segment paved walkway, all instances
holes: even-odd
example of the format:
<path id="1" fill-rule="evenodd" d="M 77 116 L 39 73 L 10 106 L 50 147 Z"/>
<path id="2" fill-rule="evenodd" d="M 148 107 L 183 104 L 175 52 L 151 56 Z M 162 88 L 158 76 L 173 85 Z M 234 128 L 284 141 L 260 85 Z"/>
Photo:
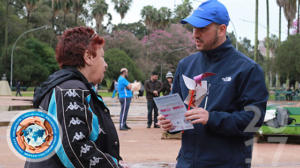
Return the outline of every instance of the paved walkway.
<path id="1" fill-rule="evenodd" d="M 129 113 L 128 123 L 132 130 L 118 132 L 120 140 L 121 150 L 121 155 L 125 161 L 126 161 L 130 164 L 131 168 L 174 168 L 178 151 L 180 147 L 180 140 L 161 140 L 162 130 L 153 128 L 149 129 L 146 128 L 146 103 L 145 99 L 139 99 L 132 102 Z M 284 144 L 255 143 L 254 147 L 252 164 L 254 168 L 300 168 L 300 145 Z M 23 167 L 24 161 L 21 159 L 16 157 L 13 152 L 9 149 L 7 141 L 7 135 L 8 127 L 3 125 L 0 129 L 0 168 L 18 168 Z M 104 98 L 104 100 L 111 111 L 112 117 L 116 124 L 117 129 L 118 127 L 118 120 L 120 108 L 118 99 Z M 0 107 L 14 106 L 19 105 L 27 106 L 30 105 L 30 101 L 18 98 L 18 100 L 12 100 L 16 97 L 0 97 Z M 0 121 L 9 121 L 11 117 L 19 111 L 10 111 L 3 109 L 5 110 L 0 110 Z"/>

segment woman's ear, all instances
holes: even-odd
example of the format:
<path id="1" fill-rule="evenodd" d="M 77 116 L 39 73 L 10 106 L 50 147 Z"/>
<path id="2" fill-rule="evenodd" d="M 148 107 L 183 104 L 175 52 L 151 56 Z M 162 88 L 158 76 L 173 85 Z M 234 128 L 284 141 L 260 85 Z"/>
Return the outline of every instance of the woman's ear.
<path id="1" fill-rule="evenodd" d="M 86 50 L 83 57 L 86 65 L 88 65 L 88 66 L 93 64 L 94 63 L 93 58 L 94 58 L 93 55 L 88 52 L 88 50 Z"/>

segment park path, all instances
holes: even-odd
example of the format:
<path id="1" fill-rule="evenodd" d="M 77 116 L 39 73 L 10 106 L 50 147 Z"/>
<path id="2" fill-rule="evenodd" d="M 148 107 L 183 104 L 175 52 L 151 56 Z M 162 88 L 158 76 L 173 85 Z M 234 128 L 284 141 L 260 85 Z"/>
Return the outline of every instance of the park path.
<path id="1" fill-rule="evenodd" d="M 174 168 L 176 161 L 176 157 L 180 147 L 180 140 L 162 140 L 161 136 L 163 132 L 162 129 L 146 128 L 146 101 L 143 97 L 137 100 L 133 100 L 129 111 L 128 122 L 129 125 L 132 129 L 128 131 L 117 131 L 120 139 L 121 151 L 121 155 L 125 161 L 127 161 L 132 168 Z M 255 143 L 254 147 L 252 165 L 253 168 L 300 168 L 300 145 L 292 144 L 281 144 L 259 143 Z M 15 156 L 13 152 L 10 149 L 7 142 L 7 136 L 8 126 L 0 126 L 0 168 L 21 168 L 24 164 L 23 160 Z M 31 104 L 27 97 L 26 99 L 13 97 L 0 97 L 0 122 L 9 121 L 16 114 L 20 112 L 15 110 L 8 111 L 7 106 L 27 106 Z M 118 128 L 118 120 L 120 108 L 118 100 L 109 98 L 103 98 L 111 112 L 113 120 L 116 124 L 116 128 Z"/>

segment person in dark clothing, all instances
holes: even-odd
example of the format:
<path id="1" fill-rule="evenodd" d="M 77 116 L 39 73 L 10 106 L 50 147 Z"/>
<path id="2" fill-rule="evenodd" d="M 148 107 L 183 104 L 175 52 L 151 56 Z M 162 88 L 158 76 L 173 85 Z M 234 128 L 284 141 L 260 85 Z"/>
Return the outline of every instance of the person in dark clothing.
<path id="1" fill-rule="evenodd" d="M 163 87 L 162 92 L 164 96 L 169 95 L 171 92 L 173 84 L 173 75 L 170 71 L 166 74 L 166 78 L 167 80 L 163 83 Z"/>
<path id="2" fill-rule="evenodd" d="M 104 59 L 104 39 L 98 35 L 92 28 L 82 27 L 75 27 L 65 31 L 59 41 L 56 48 L 56 59 L 61 69 L 49 76 L 48 80 L 35 90 L 33 102 L 34 107 L 42 109 L 55 119 L 57 124 L 61 126 L 61 133 L 58 147 L 55 150 L 55 154 L 37 162 L 26 161 L 24 168 L 77 168 L 90 167 L 123 168 L 123 163 L 120 155 L 118 135 L 111 118 L 110 113 L 101 96 L 97 94 L 95 85 L 101 83 L 104 78 L 104 74 L 108 66 Z"/>
<path id="3" fill-rule="evenodd" d="M 266 106 L 268 98 L 268 92 L 265 83 L 264 74 L 262 69 L 259 65 L 249 58 L 235 49 L 226 35 L 227 28 L 229 21 L 229 16 L 226 7 L 217 0 L 209 0 L 202 3 L 192 14 L 192 15 L 181 21 L 183 24 L 187 23 L 193 26 L 193 35 L 198 52 L 184 58 L 179 63 L 174 78 L 172 93 L 178 93 L 184 101 L 188 95 L 190 91 L 184 83 L 183 75 L 192 78 L 208 71 L 216 75 L 207 77 L 202 82 L 202 87 L 205 82 L 207 90 L 205 97 L 199 106 L 185 112 L 185 119 L 193 124 L 194 129 L 186 130 L 182 133 L 182 144 L 178 155 L 176 168 L 250 168 L 252 155 L 253 143 L 253 137 L 258 128 L 262 125 L 266 110 Z M 161 126 L 165 131 L 169 131 L 173 129 L 173 125 L 171 121 L 164 116 L 160 115 L 158 119 Z"/>
<path id="4" fill-rule="evenodd" d="M 18 81 L 16 87 L 16 96 L 20 95 L 21 96 L 22 96 L 21 91 L 21 83 L 22 82 Z"/>
<path id="5" fill-rule="evenodd" d="M 150 80 L 145 81 L 145 89 L 146 93 L 147 105 L 148 113 L 147 128 L 150 128 L 153 120 L 152 119 L 152 112 L 154 109 L 154 128 L 159 128 L 158 124 L 157 123 L 158 110 L 156 105 L 153 99 L 155 97 L 159 97 L 160 93 L 162 89 L 162 84 L 159 80 L 158 82 L 158 73 L 154 72 L 153 72 L 151 76 Z"/>
<path id="6" fill-rule="evenodd" d="M 291 87 L 287 87 L 289 88 L 286 90 L 286 100 L 288 101 L 292 101 L 293 99 L 292 100 L 293 94 L 293 89 L 292 91 Z"/>
<path id="7" fill-rule="evenodd" d="M 118 82 L 115 80 L 114 79 L 110 87 L 109 92 L 113 92 L 112 97 L 113 99 L 117 93 L 118 95 L 117 90 Z"/>

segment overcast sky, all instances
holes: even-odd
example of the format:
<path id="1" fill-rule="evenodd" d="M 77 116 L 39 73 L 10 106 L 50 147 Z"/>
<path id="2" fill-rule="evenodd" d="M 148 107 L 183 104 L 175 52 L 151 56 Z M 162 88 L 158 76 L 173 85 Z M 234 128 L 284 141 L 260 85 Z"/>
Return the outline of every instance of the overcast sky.
<path id="1" fill-rule="evenodd" d="M 233 31 L 235 26 L 237 36 L 240 38 L 246 37 L 251 40 L 251 43 L 254 44 L 255 28 L 255 0 L 218 0 L 221 2 L 227 7 L 232 23 L 229 24 L 228 30 L 229 32 Z M 123 20 L 123 23 L 130 23 L 138 21 L 141 19 L 141 11 L 144 6 L 151 5 L 155 7 L 155 8 L 166 7 L 170 8 L 173 12 L 175 6 L 182 3 L 182 0 L 134 0 L 128 12 Z M 279 9 L 276 3 L 276 0 L 269 0 L 270 16 L 270 33 L 278 36 L 279 22 Z M 266 0 L 259 0 L 259 40 L 263 40 L 266 36 Z M 120 16 L 114 9 L 111 0 L 106 0 L 107 3 L 109 3 L 109 11 L 113 16 L 112 24 L 116 24 L 120 23 Z M 282 40 L 285 40 L 287 36 L 287 22 L 282 11 L 282 35 L 281 33 Z M 196 9 L 204 0 L 191 0 L 192 2 L 193 9 Z"/>

